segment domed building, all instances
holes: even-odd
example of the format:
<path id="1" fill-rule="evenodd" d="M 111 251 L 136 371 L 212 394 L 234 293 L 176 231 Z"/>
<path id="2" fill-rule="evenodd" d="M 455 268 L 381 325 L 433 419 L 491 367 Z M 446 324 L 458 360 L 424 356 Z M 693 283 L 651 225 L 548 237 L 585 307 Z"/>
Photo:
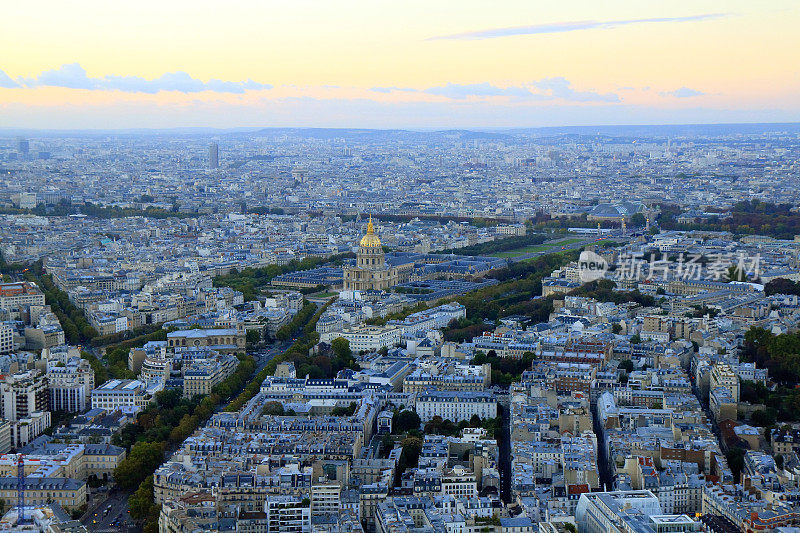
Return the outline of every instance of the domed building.
<path id="1" fill-rule="evenodd" d="M 357 254 L 355 266 L 345 267 L 344 274 L 343 289 L 356 291 L 385 290 L 398 283 L 398 273 L 396 268 L 387 266 L 381 241 L 374 231 L 374 227 L 370 216 L 366 234 L 361 240 Z"/>

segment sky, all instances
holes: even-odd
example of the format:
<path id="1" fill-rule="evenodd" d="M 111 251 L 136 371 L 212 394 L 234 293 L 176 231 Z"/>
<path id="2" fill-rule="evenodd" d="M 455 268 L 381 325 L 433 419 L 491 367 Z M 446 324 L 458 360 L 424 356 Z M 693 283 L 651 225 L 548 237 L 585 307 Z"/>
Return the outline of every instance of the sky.
<path id="1" fill-rule="evenodd" d="M 189 1 L 28 0 L 5 3 L 0 21 L 0 128 L 75 129 L 209 127 L 493 128 L 617 124 L 650 124 L 800 121 L 800 2 L 796 0 L 592 0 L 393 0 L 265 0 Z"/>

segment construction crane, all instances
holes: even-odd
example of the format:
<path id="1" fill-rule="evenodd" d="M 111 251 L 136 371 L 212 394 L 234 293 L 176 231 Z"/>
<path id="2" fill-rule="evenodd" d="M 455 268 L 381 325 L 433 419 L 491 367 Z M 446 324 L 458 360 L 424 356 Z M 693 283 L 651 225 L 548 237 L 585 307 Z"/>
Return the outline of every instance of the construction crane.
<path id="1" fill-rule="evenodd" d="M 17 516 L 18 524 L 22 524 L 25 523 L 25 511 L 24 513 L 25 506 L 24 502 L 25 486 L 24 457 L 21 453 L 18 455 L 17 470 Z"/>

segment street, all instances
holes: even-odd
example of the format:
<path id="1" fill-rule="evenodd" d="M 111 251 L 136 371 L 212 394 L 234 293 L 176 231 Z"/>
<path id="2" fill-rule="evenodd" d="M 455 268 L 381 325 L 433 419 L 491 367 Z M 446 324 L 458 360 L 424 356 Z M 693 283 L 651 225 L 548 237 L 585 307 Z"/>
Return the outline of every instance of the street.
<path id="1" fill-rule="evenodd" d="M 129 532 L 138 531 L 139 529 L 130 518 L 128 510 L 128 501 L 129 493 L 122 491 L 115 491 L 110 493 L 108 498 L 82 519 L 82 523 L 88 527 L 89 531 L 98 532 Z"/>
<path id="2" fill-rule="evenodd" d="M 90 511 L 81 518 L 81 522 L 92 532 L 105 533 L 113 533 L 124 532 L 133 533 L 141 530 L 130 518 L 128 510 L 128 500 L 130 493 L 123 491 L 108 492 L 108 497 L 94 508 L 90 505 Z M 291 346 L 295 339 L 291 339 L 283 342 L 277 342 L 261 349 L 249 352 L 256 358 L 256 367 L 254 375 L 261 371 L 275 355 L 282 353 Z M 221 403 L 218 407 L 217 411 L 223 410 L 227 403 Z M 101 497 L 103 493 L 98 493 L 96 497 Z"/>

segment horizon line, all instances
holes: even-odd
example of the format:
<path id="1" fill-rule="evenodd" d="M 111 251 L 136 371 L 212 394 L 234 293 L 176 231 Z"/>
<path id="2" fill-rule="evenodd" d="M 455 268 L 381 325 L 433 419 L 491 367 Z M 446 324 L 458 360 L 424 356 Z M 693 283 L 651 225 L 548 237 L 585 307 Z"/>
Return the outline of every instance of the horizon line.
<path id="1" fill-rule="evenodd" d="M 776 122 L 769 121 L 765 122 L 755 121 L 753 122 L 698 122 L 676 123 L 646 123 L 638 124 L 634 123 L 618 124 L 607 123 L 601 124 L 530 126 L 496 127 L 483 127 L 479 126 L 452 128 L 422 127 L 398 127 L 370 128 L 354 126 L 247 126 L 222 127 L 202 126 L 178 126 L 165 128 L 151 127 L 105 128 L 37 128 L 15 127 L 6 128 L 0 127 L 0 133 L 23 132 L 157 132 L 193 131 L 240 132 L 244 133 L 273 130 L 298 130 L 302 131 L 317 130 L 344 130 L 377 132 L 398 131 L 433 133 L 438 132 L 469 131 L 474 132 L 495 132 L 568 128 L 599 128 L 654 127 L 723 126 L 752 126 L 756 125 L 771 126 L 800 126 L 800 121 Z"/>

